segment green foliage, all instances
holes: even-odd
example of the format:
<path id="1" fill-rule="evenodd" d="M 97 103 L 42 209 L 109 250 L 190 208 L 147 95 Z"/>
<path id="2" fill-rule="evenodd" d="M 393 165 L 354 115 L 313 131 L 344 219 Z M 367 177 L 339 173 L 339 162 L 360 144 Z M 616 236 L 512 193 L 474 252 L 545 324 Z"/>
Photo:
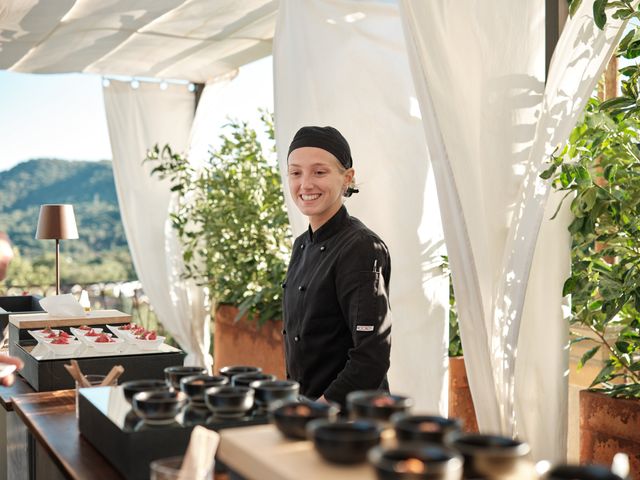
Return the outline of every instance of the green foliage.
<path id="1" fill-rule="evenodd" d="M 288 219 L 283 196 L 280 174 L 275 161 L 274 148 L 265 151 L 258 138 L 256 131 L 243 122 L 230 121 L 221 137 L 221 146 L 212 151 L 208 163 L 196 172 L 186 158 L 176 153 L 167 145 L 162 148 L 156 147 L 148 153 L 146 160 L 155 164 L 152 174 L 169 179 L 172 191 L 179 196 L 178 208 L 170 217 L 184 248 L 185 276 L 209 287 L 210 296 L 215 304 L 232 303 L 240 308 L 239 316 L 248 313 L 250 318 L 257 317 L 259 321 L 281 318 L 281 282 L 284 277 L 291 244 Z M 271 144 L 274 138 L 273 123 L 270 115 L 263 112 L 262 119 Z"/>
<path id="2" fill-rule="evenodd" d="M 449 338 L 448 357 L 455 357 L 462 356 L 463 354 L 457 311 L 454 289 L 449 266 L 448 256 L 441 256 L 442 260 L 441 268 L 443 269 L 443 273 L 447 275 L 449 280 Z"/>
<path id="3" fill-rule="evenodd" d="M 573 238 L 572 255 L 572 273 L 563 286 L 563 295 L 571 295 L 573 312 L 571 324 L 587 327 L 593 336 L 576 338 L 576 342 L 595 339 L 597 345 L 586 352 L 579 363 L 579 368 L 587 362 L 601 349 L 607 352 L 609 360 L 594 380 L 591 387 L 598 387 L 608 394 L 626 397 L 640 397 L 640 247 L 640 151 L 637 145 L 640 141 L 640 120 L 635 109 L 620 98 L 601 103 L 596 99 L 590 99 L 583 119 L 574 129 L 566 146 L 552 155 L 551 166 L 540 176 L 550 179 L 557 190 L 566 192 L 565 201 L 571 200 L 571 208 L 574 218 L 569 228 Z M 630 82 L 637 83 L 635 73 L 624 83 L 623 92 L 635 94 L 634 105 L 638 98 Z"/>
<path id="4" fill-rule="evenodd" d="M 599 29 L 603 29 L 608 19 L 607 10 L 609 10 L 612 18 L 627 20 L 635 18 L 640 20 L 640 14 L 634 6 L 632 1 L 628 0 L 594 0 L 592 5 L 594 22 Z M 581 5 L 583 0 L 568 0 L 570 16 L 573 16 Z"/>
<path id="5" fill-rule="evenodd" d="M 638 273 L 640 262 L 640 94 L 639 90 L 640 72 L 637 64 L 621 67 L 619 72 L 623 78 L 621 95 L 601 103 L 592 98 L 586 107 L 584 119 L 575 128 L 566 147 L 553 155 L 551 165 L 541 176 L 552 179 L 555 188 L 572 196 L 571 208 L 574 218 L 569 228 L 573 237 L 572 260 L 572 275 L 564 283 L 563 294 L 572 296 L 572 324 L 587 327 L 592 333 L 591 337 L 578 337 L 575 342 L 595 339 L 597 345 L 587 351 L 579 361 L 579 369 L 599 351 L 605 351 L 609 358 L 590 386 L 616 397 L 640 397 L 640 277 Z M 631 1 L 595 0 L 593 4 L 594 23 L 603 30 L 608 17 L 628 21 L 627 30 L 618 47 L 617 56 L 633 60 L 640 56 L 640 11 Z M 569 12 L 574 13 L 582 0 L 572 0 Z"/>

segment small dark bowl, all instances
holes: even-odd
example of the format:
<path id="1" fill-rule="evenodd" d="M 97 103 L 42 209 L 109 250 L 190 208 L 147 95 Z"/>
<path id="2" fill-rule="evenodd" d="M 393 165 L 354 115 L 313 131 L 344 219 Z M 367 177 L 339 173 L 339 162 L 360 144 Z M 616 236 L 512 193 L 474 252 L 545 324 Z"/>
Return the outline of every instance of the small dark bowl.
<path id="1" fill-rule="evenodd" d="M 131 381 L 125 382 L 121 385 L 125 399 L 131 404 L 133 396 L 136 393 L 146 391 L 166 391 L 170 388 L 165 381 L 159 380 L 133 380 Z"/>
<path id="2" fill-rule="evenodd" d="M 272 413 L 271 420 L 276 426 L 286 437 L 294 439 L 306 439 L 306 426 L 310 421 L 318 419 L 326 419 L 335 421 L 339 412 L 339 407 L 334 404 L 330 404 L 319 402 L 287 402 L 279 405 Z"/>
<path id="3" fill-rule="evenodd" d="M 454 451 L 438 445 L 426 444 L 407 444 L 394 448 L 384 448 L 379 446 L 370 450 L 368 454 L 369 461 L 373 464 L 379 480 L 438 480 L 457 479 L 461 478 L 463 467 L 462 457 Z"/>
<path id="4" fill-rule="evenodd" d="M 234 375 L 242 374 L 247 373 L 262 373 L 262 367 L 250 366 L 225 366 L 220 369 L 219 374 L 226 376 L 231 380 Z"/>
<path id="5" fill-rule="evenodd" d="M 204 409 L 200 408 L 195 408 L 191 405 L 187 405 L 183 412 L 181 425 L 186 426 L 205 425 L 208 421 L 212 413 L 205 407 Z"/>
<path id="6" fill-rule="evenodd" d="M 464 458 L 464 478 L 484 477 L 488 474 L 508 474 L 515 471 L 522 459 L 528 455 L 530 450 L 528 444 L 506 437 L 490 435 L 469 434 L 460 436 L 452 441 L 450 446 L 462 454 Z"/>
<path id="7" fill-rule="evenodd" d="M 142 421 L 138 415 L 131 409 L 126 415 L 124 421 L 123 430 L 128 432 L 133 431 L 138 423 Z"/>
<path id="8" fill-rule="evenodd" d="M 225 376 L 193 375 L 195 376 L 183 377 L 180 381 L 180 390 L 186 394 L 187 394 L 191 402 L 192 403 L 206 408 L 204 402 L 204 392 L 211 387 L 225 385 L 229 383 L 229 379 Z"/>
<path id="9" fill-rule="evenodd" d="M 254 389 L 247 387 L 222 386 L 208 388 L 204 395 L 206 405 L 213 413 L 216 416 L 223 418 L 233 418 L 243 416 L 253 408 L 254 400 Z"/>
<path id="10" fill-rule="evenodd" d="M 462 423 L 460 420 L 453 418 L 451 419 L 438 416 L 424 415 L 410 415 L 403 413 L 396 413 L 389 418 L 394 426 L 397 440 L 402 443 L 407 442 L 422 442 L 440 444 L 448 444 L 461 433 Z"/>
<path id="11" fill-rule="evenodd" d="M 235 386 L 250 386 L 251 383 L 255 381 L 269 380 L 270 381 L 276 380 L 276 376 L 271 374 L 267 374 L 259 372 L 252 373 L 246 373 L 233 375 L 231 379 L 231 383 Z"/>
<path id="12" fill-rule="evenodd" d="M 378 423 L 370 420 L 340 421 L 335 422 L 325 419 L 318 419 L 308 423 L 306 429 L 308 438 L 312 440 L 316 449 L 322 458 L 332 463 L 345 464 L 353 464 L 365 462 L 369 450 L 380 443 L 382 428 Z"/>
<path id="13" fill-rule="evenodd" d="M 622 478 L 614 473 L 606 467 L 598 465 L 563 465 L 552 468 L 543 478 L 547 480 L 622 480 Z"/>
<path id="14" fill-rule="evenodd" d="M 173 391 L 145 391 L 133 394 L 132 405 L 135 413 L 146 422 L 152 424 L 158 424 L 171 423 L 175 421 L 175 417 L 187 403 L 187 396 L 183 392 Z"/>
<path id="15" fill-rule="evenodd" d="M 276 402 L 285 401 L 295 401 L 297 398 L 299 390 L 299 383 L 291 380 L 259 380 L 251 383 L 249 386 L 255 390 L 255 400 L 258 405 L 267 409 Z"/>
<path id="16" fill-rule="evenodd" d="M 394 395 L 380 391 L 355 391 L 347 394 L 346 401 L 348 410 L 352 418 L 356 419 L 361 418 L 388 421 L 393 414 L 400 412 L 407 413 L 413 405 L 413 400 L 407 396 Z"/>
<path id="17" fill-rule="evenodd" d="M 167 384 L 177 390 L 180 390 L 180 380 L 184 377 L 198 375 L 206 375 L 207 371 L 205 368 L 192 366 L 173 366 L 167 367 L 164 370 L 165 377 Z"/>

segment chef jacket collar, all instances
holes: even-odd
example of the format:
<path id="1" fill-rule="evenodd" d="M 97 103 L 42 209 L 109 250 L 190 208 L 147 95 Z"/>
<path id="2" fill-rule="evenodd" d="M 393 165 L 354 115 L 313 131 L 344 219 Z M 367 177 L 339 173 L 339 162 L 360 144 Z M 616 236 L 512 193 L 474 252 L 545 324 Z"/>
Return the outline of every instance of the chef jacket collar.
<path id="1" fill-rule="evenodd" d="M 319 243 L 327 240 L 340 231 L 347 220 L 349 216 L 345 206 L 343 205 L 333 217 L 326 222 L 315 232 L 312 231 L 311 226 L 308 227 L 307 237 L 306 240 L 310 243 Z"/>

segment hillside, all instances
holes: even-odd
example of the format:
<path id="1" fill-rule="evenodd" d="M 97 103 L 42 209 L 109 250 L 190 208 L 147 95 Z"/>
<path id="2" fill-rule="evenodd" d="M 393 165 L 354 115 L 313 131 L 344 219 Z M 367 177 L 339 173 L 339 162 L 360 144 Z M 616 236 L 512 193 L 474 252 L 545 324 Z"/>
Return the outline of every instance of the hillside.
<path id="1" fill-rule="evenodd" d="M 0 172 L 0 231 L 7 231 L 13 242 L 19 249 L 22 256 L 32 258 L 54 251 L 51 241 L 38 240 L 34 239 L 40 205 L 46 203 L 73 203 L 80 239 L 61 242 L 63 252 L 90 257 L 107 252 L 128 250 L 120 216 L 115 189 L 111 162 L 70 161 L 54 159 L 34 159 L 19 164 L 9 170 Z"/>

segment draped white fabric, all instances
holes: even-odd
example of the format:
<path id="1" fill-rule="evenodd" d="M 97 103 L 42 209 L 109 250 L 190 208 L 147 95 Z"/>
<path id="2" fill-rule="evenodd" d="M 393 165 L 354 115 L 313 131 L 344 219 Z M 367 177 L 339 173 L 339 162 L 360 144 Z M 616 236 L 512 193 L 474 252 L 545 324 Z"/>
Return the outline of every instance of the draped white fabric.
<path id="1" fill-rule="evenodd" d="M 210 342 L 208 314 L 202 289 L 181 279 L 181 258 L 174 234 L 167 220 L 171 197 L 168 183 L 150 175 L 153 164 L 142 162 L 148 149 L 157 143 L 161 146 L 168 142 L 176 152 L 185 151 L 188 143 L 195 105 L 194 95 L 183 85 L 170 85 L 163 91 L 156 84 L 142 83 L 138 89 L 132 89 L 130 83 L 113 81 L 104 90 L 105 104 L 113 156 L 113 168 L 118 199 L 124 227 L 136 271 L 160 321 L 187 353 L 185 364 L 210 366 L 211 358 L 208 353 Z"/>
<path id="2" fill-rule="evenodd" d="M 456 295 L 466 362 L 480 429 L 521 436 L 531 444 L 535 458 L 564 459 L 566 427 L 566 324 L 562 310 L 561 286 L 568 273 L 567 214 L 554 221 L 547 220 L 557 204 L 557 197 L 547 207 L 548 187 L 538 177 L 544 161 L 558 143 L 565 142 L 621 32 L 621 24 L 611 19 L 605 32 L 599 32 L 594 26 L 589 2 L 584 2 L 578 13 L 568 22 L 556 50 L 545 89 L 544 82 L 544 1 L 496 0 L 489 10 L 484 2 L 474 0 L 437 2 L 400 1 L 409 55 L 435 174 Z"/>
<path id="3" fill-rule="evenodd" d="M 393 391 L 410 394 L 416 401 L 416 409 L 447 414 L 446 376 L 448 331 L 448 281 L 440 269 L 443 241 L 433 174 L 427 152 L 407 59 L 397 5 L 383 1 L 312 0 L 306 1 L 286 0 L 281 2 L 274 44 L 274 64 L 276 139 L 283 179 L 286 186 L 286 154 L 290 140 L 299 127 L 306 125 L 332 125 L 339 129 L 350 142 L 360 192 L 347 201 L 348 210 L 381 236 L 390 248 L 392 267 L 390 287 L 393 319 L 391 368 L 389 378 Z M 294 233 L 299 235 L 307 226 L 306 219 L 300 215 L 287 192 L 286 198 Z"/>
<path id="4" fill-rule="evenodd" d="M 102 74 L 187 79 L 201 84 L 246 64 L 270 54 L 278 0 L 182 0 L 124 1 L 85 0 L 3 0 L 0 5 L 0 68 L 23 72 L 43 73 L 82 72 Z"/>

